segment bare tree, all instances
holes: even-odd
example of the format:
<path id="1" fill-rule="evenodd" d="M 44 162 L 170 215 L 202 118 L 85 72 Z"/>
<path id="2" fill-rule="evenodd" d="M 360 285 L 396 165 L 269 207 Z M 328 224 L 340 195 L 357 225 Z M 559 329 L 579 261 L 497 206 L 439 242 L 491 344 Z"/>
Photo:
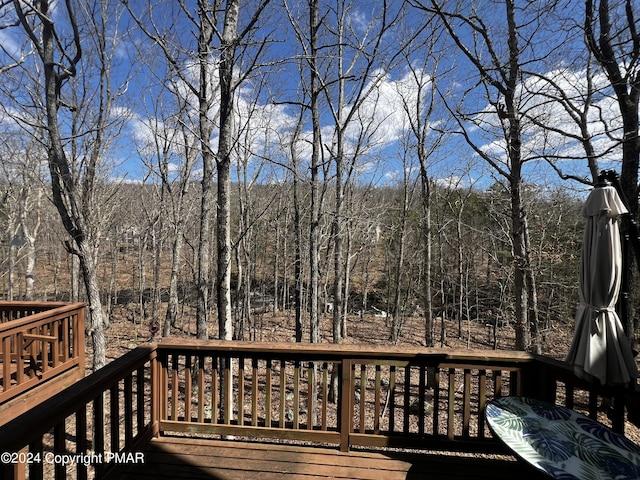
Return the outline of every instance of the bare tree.
<path id="1" fill-rule="evenodd" d="M 170 22 L 183 21 L 193 25 L 197 34 L 197 44 L 192 51 L 188 45 L 182 45 L 161 25 L 156 23 L 153 14 L 160 7 L 150 3 L 146 8 L 149 14 L 145 17 L 128 7 L 140 28 L 161 50 L 167 61 L 167 69 L 180 78 L 197 107 L 196 131 L 200 142 L 200 154 L 202 162 L 201 199 L 197 284 L 198 296 L 196 319 L 198 338 L 208 338 L 208 326 L 210 287 L 210 235 L 214 209 L 215 215 L 217 246 L 216 295 L 219 339 L 232 339 L 231 294 L 231 269 L 232 249 L 230 229 L 231 221 L 230 197 L 231 193 L 230 177 L 235 136 L 234 113 L 234 101 L 239 87 L 258 66 L 258 58 L 264 46 L 264 40 L 258 40 L 254 45 L 251 38 L 256 32 L 259 19 L 270 0 L 257 1 L 254 11 L 242 17 L 239 0 L 228 0 L 222 9 L 219 1 L 199 0 L 195 15 L 187 2 L 179 2 L 179 12 L 184 20 L 169 19 Z M 214 173 L 217 173 L 217 205 L 214 201 Z M 211 143 L 217 128 L 218 150 Z M 253 56 L 248 52 L 249 46 L 255 49 Z M 242 65 L 239 56 L 247 61 Z M 198 75 L 191 75 L 193 69 Z"/>
<path id="2" fill-rule="evenodd" d="M 377 88 L 385 77 L 384 73 L 390 70 L 401 46 L 394 51 L 390 49 L 389 33 L 403 13 L 403 9 L 394 9 L 392 4 L 385 1 L 376 6 L 367 25 L 361 25 L 348 21 L 356 6 L 353 2 L 345 0 L 337 3 L 335 9 L 329 8 L 329 14 L 324 15 L 324 28 L 328 30 L 323 48 L 334 60 L 330 62 L 325 74 L 319 77 L 332 119 L 333 136 L 325 147 L 334 165 L 335 183 L 335 194 L 332 229 L 332 239 L 334 247 L 333 268 L 333 343 L 341 343 L 343 335 L 341 329 L 344 305 L 344 274 L 345 266 L 344 241 L 346 229 L 345 222 L 345 192 L 358 160 L 371 141 L 378 126 L 374 123 L 380 117 L 372 116 L 370 111 L 363 112 L 363 105 L 370 100 L 370 109 L 375 108 L 375 96 L 379 95 Z"/>
<path id="3" fill-rule="evenodd" d="M 24 290 L 19 287 L 19 291 L 26 300 L 35 300 L 36 292 L 35 278 L 36 274 L 36 244 L 40 228 L 43 209 L 44 183 L 43 160 L 47 154 L 41 150 L 40 143 L 19 131 L 10 131 L 3 135 L 1 152 L 5 160 L 2 164 L 3 202 L 5 208 L 6 228 L 8 251 L 8 288 L 7 299 L 12 300 L 16 299 L 16 271 L 18 264 L 23 263 Z"/>
<path id="4" fill-rule="evenodd" d="M 216 98 L 219 94 L 219 85 L 214 71 L 219 60 L 214 55 L 212 46 L 215 36 L 214 28 L 217 21 L 217 11 L 214 4 L 206 0 L 199 0 L 197 4 L 197 12 L 193 15 L 187 2 L 177 2 L 175 12 L 171 4 L 149 2 L 143 12 L 134 11 L 133 5 L 126 3 L 128 9 L 138 26 L 154 45 L 158 47 L 166 60 L 167 74 L 176 78 L 171 84 L 171 94 L 183 95 L 183 100 L 193 116 L 185 127 L 191 129 L 191 133 L 198 139 L 200 159 L 202 163 L 199 229 L 197 247 L 197 261 L 195 285 L 197 294 L 196 311 L 196 334 L 198 338 L 208 338 L 208 327 L 210 311 L 211 277 L 211 239 L 214 203 L 214 150 L 211 144 L 220 111 L 216 107 Z M 195 30 L 197 43 L 194 47 L 189 44 L 191 37 L 183 38 L 157 21 L 189 25 Z"/>
<path id="5" fill-rule="evenodd" d="M 309 156 L 310 185 L 309 242 L 309 260 L 308 305 L 310 318 L 309 341 L 316 344 L 319 340 L 319 303 L 320 281 L 320 250 L 321 212 L 323 196 L 320 183 L 321 173 L 325 170 L 322 158 L 322 132 L 320 119 L 322 87 L 320 73 L 324 68 L 319 52 L 321 21 L 319 0 L 309 0 L 307 9 L 301 13 L 292 9 L 291 2 L 285 1 L 285 8 L 300 50 L 298 66 L 303 90 L 304 99 L 299 103 L 301 110 L 291 145 L 294 181 L 294 199 L 298 197 L 298 170 L 299 148 L 297 140 L 301 137 L 306 111 L 311 116 L 311 150 Z M 297 309 L 301 307 L 303 282 L 301 277 L 302 265 L 298 262 L 295 272 L 300 275 L 296 280 L 300 295 Z M 301 240 L 301 210 L 296 202 L 296 239 Z M 298 323 L 297 336 L 301 335 L 302 325 Z M 306 12 L 308 23 L 300 21 Z M 298 250 L 297 261 L 301 262 L 301 252 Z"/>
<path id="6" fill-rule="evenodd" d="M 167 231 L 168 241 L 171 246 L 171 262 L 167 306 L 162 332 L 162 336 L 168 336 L 172 328 L 178 325 L 180 299 L 178 289 L 181 270 L 186 225 L 191 218 L 189 195 L 192 188 L 192 172 L 199 153 L 198 145 L 199 137 L 192 132 L 189 117 L 189 105 L 181 91 L 181 80 L 171 75 L 166 75 L 165 84 L 170 86 L 167 90 L 169 94 L 150 99 L 151 103 L 146 119 L 139 120 L 143 125 L 137 141 L 139 156 L 144 163 L 147 170 L 144 178 L 149 178 L 152 183 L 157 180 L 161 184 L 152 201 L 157 205 L 160 216 L 158 220 Z M 152 325 L 154 331 L 160 325 Z"/>
<path id="7" fill-rule="evenodd" d="M 468 145 L 496 171 L 508 184 L 511 197 L 511 236 L 514 266 L 516 334 L 516 348 L 524 350 L 531 348 L 530 327 L 537 324 L 537 304 L 535 278 L 531 268 L 526 211 L 523 195 L 524 190 L 523 167 L 528 158 L 522 152 L 522 121 L 520 99 L 518 95 L 518 83 L 521 77 L 523 62 L 532 60 L 523 57 L 523 47 L 520 43 L 525 22 L 518 23 L 517 12 L 525 16 L 526 9 L 520 12 L 513 0 L 504 0 L 500 5 L 503 17 L 493 17 L 491 21 L 501 18 L 497 30 L 493 30 L 487 23 L 492 12 L 486 10 L 480 11 L 475 3 L 462 5 L 456 10 L 447 10 L 439 0 L 432 0 L 427 4 L 416 1 L 411 2 L 421 9 L 437 16 L 457 48 L 479 75 L 477 83 L 469 92 L 479 87 L 494 111 L 464 114 L 461 107 L 449 107 L 459 126 L 458 132 L 467 140 Z M 488 120 L 489 116 L 497 121 L 497 131 L 502 133 L 504 146 L 504 159 L 498 158 L 481 144 L 470 132 L 465 122 L 470 121 L 482 130 L 494 124 Z M 530 46 L 535 33 L 536 22 L 527 25 L 527 37 Z M 530 13 L 541 19 L 543 10 Z M 460 26 L 464 27 L 469 35 L 463 36 Z M 543 9 L 545 4 L 535 8 Z M 506 45 L 499 43 L 501 38 Z"/>
<path id="8" fill-rule="evenodd" d="M 415 155 L 418 161 L 418 169 L 420 182 L 421 218 L 422 262 L 423 263 L 422 296 L 425 330 L 425 344 L 430 347 L 435 345 L 431 282 L 432 284 L 432 249 L 431 220 L 432 182 L 430 169 L 436 162 L 436 153 L 445 138 L 443 124 L 435 126 L 436 122 L 434 118 L 440 105 L 435 84 L 437 76 L 439 75 L 438 40 L 437 30 L 426 27 L 425 41 L 416 41 L 404 54 L 408 70 L 404 81 L 399 84 L 399 93 L 407 122 L 406 135 L 410 135 L 415 140 L 408 145 L 415 144 Z M 423 59 L 422 64 L 410 61 L 409 55 L 417 50 Z"/>
<path id="9" fill-rule="evenodd" d="M 108 217 L 102 193 L 104 183 L 101 174 L 109 141 L 120 127 L 113 114 L 116 99 L 126 89 L 112 83 L 111 68 L 120 36 L 117 29 L 119 24 L 117 11 L 108 11 L 106 4 L 95 5 L 77 4 L 71 0 L 56 5 L 56 16 L 52 15 L 53 2 L 45 0 L 32 4 L 13 1 L 15 13 L 43 68 L 41 72 L 44 124 L 35 126 L 44 129 L 45 133 L 53 200 L 64 226 L 70 237 L 67 247 L 79 260 L 89 304 L 88 333 L 93 345 L 93 368 L 97 369 L 105 365 L 105 345 L 104 330 L 107 320 L 103 313 L 98 282 L 98 268 L 101 225 Z M 89 57 L 83 57 L 83 46 L 88 46 Z M 24 62 L 21 68 L 29 68 Z"/>

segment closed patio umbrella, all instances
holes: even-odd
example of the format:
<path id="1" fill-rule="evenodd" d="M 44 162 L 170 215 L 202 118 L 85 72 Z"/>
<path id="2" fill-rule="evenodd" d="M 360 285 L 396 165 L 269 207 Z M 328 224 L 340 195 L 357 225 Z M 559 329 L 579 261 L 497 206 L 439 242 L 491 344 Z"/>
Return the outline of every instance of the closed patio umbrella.
<path id="1" fill-rule="evenodd" d="M 591 380 L 598 380 L 601 384 L 616 385 L 626 384 L 633 378 L 638 378 L 638 371 L 632 351 L 615 308 L 620 289 L 622 269 L 622 250 L 618 220 L 619 216 L 628 212 L 614 187 L 610 185 L 598 186 L 592 190 L 583 206 L 582 214 L 587 218 L 583 239 L 580 273 L 580 303 L 577 311 L 574 335 L 566 360 L 572 365 L 577 376 Z"/>

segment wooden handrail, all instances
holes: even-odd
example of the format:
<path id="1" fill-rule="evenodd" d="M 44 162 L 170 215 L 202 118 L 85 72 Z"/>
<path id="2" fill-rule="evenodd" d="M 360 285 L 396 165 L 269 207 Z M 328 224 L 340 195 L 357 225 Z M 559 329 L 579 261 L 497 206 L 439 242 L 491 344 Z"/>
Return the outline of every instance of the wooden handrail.
<path id="1" fill-rule="evenodd" d="M 43 306 L 49 302 L 34 302 L 33 305 L 39 306 L 41 310 L 35 313 L 0 323 L 0 334 L 9 330 L 20 328 L 39 321 L 53 317 L 60 318 L 73 311 L 82 309 L 83 311 L 86 306 L 86 303 L 68 303 L 52 302 L 48 309 Z M 1 305 L 4 302 L 0 302 L 0 311 L 8 309 L 8 305 Z M 28 301 L 22 303 L 29 305 Z"/>
<path id="2" fill-rule="evenodd" d="M 189 339 L 169 337 L 158 343 L 158 350 L 178 348 L 182 351 L 216 351 L 236 354 L 240 353 L 252 356 L 259 356 L 267 350 L 272 356 L 291 358 L 292 354 L 303 359 L 321 356 L 330 358 L 339 359 L 346 356 L 367 359 L 377 359 L 381 357 L 401 359 L 420 358 L 437 358 L 441 361 L 466 362 L 476 364 L 518 364 L 529 363 L 538 357 L 527 352 L 519 351 L 493 350 L 470 350 L 462 349 L 414 347 L 354 345 L 320 343 L 266 342 L 255 342 Z"/>

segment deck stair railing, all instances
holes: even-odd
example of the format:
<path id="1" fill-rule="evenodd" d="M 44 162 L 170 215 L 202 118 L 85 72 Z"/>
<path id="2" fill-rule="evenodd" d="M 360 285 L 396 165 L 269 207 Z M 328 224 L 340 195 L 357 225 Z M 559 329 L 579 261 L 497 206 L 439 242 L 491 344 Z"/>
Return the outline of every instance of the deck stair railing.
<path id="1" fill-rule="evenodd" d="M 138 452 L 155 436 L 177 435 L 275 439 L 336 446 L 340 449 L 396 447 L 474 452 L 503 452 L 501 445 L 493 439 L 484 421 L 484 405 L 493 398 L 503 395 L 526 395 L 570 406 L 621 430 L 634 427 L 625 419 L 637 396 L 635 389 L 614 390 L 589 385 L 575 378 L 565 364 L 523 352 L 442 350 L 438 349 L 257 343 L 167 339 L 160 343 L 138 347 L 0 429 L 0 451 L 13 455 L 3 466 L 5 479 L 78 478 L 106 478 L 118 471 L 118 458 Z M 65 465 L 44 460 L 75 459 Z M 607 399 L 614 410 L 602 409 L 603 401 Z"/>
<path id="2" fill-rule="evenodd" d="M 0 304 L 0 412 L 8 402 L 53 379 L 65 376 L 66 380 L 65 387 L 71 382 L 83 377 L 85 368 L 84 321 L 85 303 L 25 302 L 2 302 Z M 27 400 L 26 409 L 30 406 Z"/>

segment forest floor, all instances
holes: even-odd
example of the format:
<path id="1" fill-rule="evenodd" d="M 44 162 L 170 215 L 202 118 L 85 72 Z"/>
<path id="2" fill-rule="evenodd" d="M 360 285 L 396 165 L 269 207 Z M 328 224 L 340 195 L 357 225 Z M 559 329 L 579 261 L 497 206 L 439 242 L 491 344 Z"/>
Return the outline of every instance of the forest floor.
<path id="1" fill-rule="evenodd" d="M 488 349 L 513 350 L 515 343 L 515 330 L 512 325 L 505 325 L 494 328 L 493 324 L 476 321 L 443 320 L 438 318 L 435 323 L 435 332 L 436 346 L 455 349 Z M 109 362 L 141 343 L 148 342 L 151 337 L 148 323 L 140 320 L 140 315 L 133 306 L 116 306 L 112 311 L 110 328 L 106 331 L 108 348 L 107 355 Z M 293 312 L 284 311 L 276 313 L 263 313 L 254 316 L 244 337 L 245 340 L 295 342 L 295 322 Z M 390 345 L 390 322 L 383 317 L 373 315 L 357 316 L 353 315 L 348 317 L 346 344 L 369 345 Z M 564 359 L 571 343 L 574 323 L 572 318 L 563 323 L 554 323 L 541 332 L 542 354 L 560 360 Z M 424 318 L 407 317 L 402 324 L 398 346 L 425 346 Z M 193 337 L 195 330 L 195 315 L 186 314 L 181 328 L 173 329 L 171 335 L 181 337 Z M 330 314 L 322 314 L 320 324 L 320 342 L 332 343 L 332 320 Z M 214 329 L 210 329 L 210 338 L 216 338 L 218 332 Z M 91 351 L 87 352 L 87 359 L 91 359 Z M 155 340 L 160 340 L 160 334 L 156 334 Z M 308 339 L 308 330 L 303 338 Z"/>

